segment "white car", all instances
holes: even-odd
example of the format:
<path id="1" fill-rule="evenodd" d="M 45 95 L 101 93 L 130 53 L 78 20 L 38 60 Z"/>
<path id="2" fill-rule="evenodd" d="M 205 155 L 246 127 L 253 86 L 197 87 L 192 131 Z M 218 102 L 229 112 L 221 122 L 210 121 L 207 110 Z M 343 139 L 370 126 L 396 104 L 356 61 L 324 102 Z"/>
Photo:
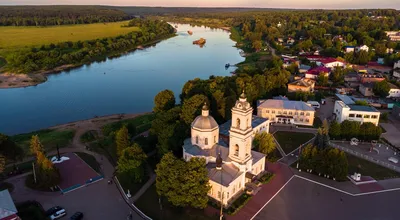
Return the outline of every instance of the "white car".
<path id="1" fill-rule="evenodd" d="M 58 219 L 66 215 L 67 214 L 65 209 L 62 209 L 58 211 L 50 216 L 50 219 L 53 220 Z"/>
<path id="2" fill-rule="evenodd" d="M 388 160 L 393 163 L 397 164 L 398 163 L 398 159 L 393 157 L 390 157 Z"/>

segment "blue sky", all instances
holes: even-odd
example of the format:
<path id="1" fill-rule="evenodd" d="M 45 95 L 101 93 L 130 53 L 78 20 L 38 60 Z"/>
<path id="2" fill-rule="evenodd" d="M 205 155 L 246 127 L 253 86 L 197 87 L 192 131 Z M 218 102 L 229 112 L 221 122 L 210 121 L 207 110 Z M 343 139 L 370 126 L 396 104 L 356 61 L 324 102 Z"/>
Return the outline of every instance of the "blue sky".
<path id="1" fill-rule="evenodd" d="M 55 4 L 59 5 L 62 4 L 85 5 L 112 5 L 135 6 L 166 6 L 173 7 L 177 6 L 192 7 L 253 7 L 276 8 L 301 8 L 305 9 L 312 8 L 332 8 L 336 9 L 355 8 L 393 8 L 400 9 L 400 0 L 336 0 L 332 1 L 314 0 L 200 0 L 202 1 L 194 0 L 0 0 L 0 5 L 48 5 Z"/>

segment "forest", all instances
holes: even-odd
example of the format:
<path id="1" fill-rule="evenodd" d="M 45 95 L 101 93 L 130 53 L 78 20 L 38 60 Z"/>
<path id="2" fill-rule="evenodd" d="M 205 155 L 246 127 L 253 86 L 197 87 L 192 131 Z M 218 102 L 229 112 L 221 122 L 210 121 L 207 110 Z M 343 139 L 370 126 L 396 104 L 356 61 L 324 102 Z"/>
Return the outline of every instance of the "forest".
<path id="1" fill-rule="evenodd" d="M 167 23 L 162 21 L 142 19 L 134 19 L 130 24 L 139 27 L 140 31 L 131 32 L 124 35 L 113 37 L 83 41 L 69 42 L 63 42 L 55 44 L 47 44 L 37 47 L 33 47 L 27 51 L 28 50 L 20 50 L 11 52 L 6 54 L 6 58 L 7 64 L 4 68 L 8 71 L 16 73 L 28 73 L 43 70 L 50 70 L 56 67 L 69 64 L 79 65 L 97 60 L 101 60 L 110 55 L 118 54 L 125 51 L 135 49 L 138 45 L 142 45 L 159 39 L 171 36 L 174 34 L 174 28 Z"/>
<path id="2" fill-rule="evenodd" d="M 128 20 L 133 17 L 120 10 L 101 6 L 0 6 L 0 26 L 45 26 L 60 25 L 83 24 L 107 22 L 113 22 L 117 21 Z"/>

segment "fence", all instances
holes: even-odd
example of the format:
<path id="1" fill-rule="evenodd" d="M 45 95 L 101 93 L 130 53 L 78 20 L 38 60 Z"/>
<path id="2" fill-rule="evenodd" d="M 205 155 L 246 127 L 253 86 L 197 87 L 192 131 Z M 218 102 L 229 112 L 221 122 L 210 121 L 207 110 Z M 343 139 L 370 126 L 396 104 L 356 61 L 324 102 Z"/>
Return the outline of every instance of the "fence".
<path id="1" fill-rule="evenodd" d="M 377 164 L 393 170 L 399 172 L 400 172 L 400 167 L 390 164 L 386 162 L 374 159 L 374 158 L 364 154 L 362 154 L 353 150 L 341 146 L 334 143 L 330 142 L 330 145 L 341 150 L 349 153 L 358 157 L 366 160 Z"/>
<path id="2" fill-rule="evenodd" d="M 119 181 L 117 177 L 116 176 L 114 177 L 115 183 L 118 189 L 122 195 L 126 203 L 141 217 L 146 220 L 152 220 L 151 218 L 146 215 L 132 203 L 131 203 L 129 198 L 127 196 Z"/>

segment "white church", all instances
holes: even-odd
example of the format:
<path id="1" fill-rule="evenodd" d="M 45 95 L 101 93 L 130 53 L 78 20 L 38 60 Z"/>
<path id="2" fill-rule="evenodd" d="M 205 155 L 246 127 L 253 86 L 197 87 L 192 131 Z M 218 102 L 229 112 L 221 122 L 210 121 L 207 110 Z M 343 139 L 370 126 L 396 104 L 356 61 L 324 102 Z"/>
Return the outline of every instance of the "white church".
<path id="1" fill-rule="evenodd" d="M 258 118 L 252 115 L 253 109 L 247 100 L 245 94 L 243 93 L 232 109 L 232 120 L 229 132 L 229 144 L 226 144 L 224 140 L 219 138 L 219 126 L 212 116 L 210 116 L 208 108 L 205 103 L 202 110 L 202 114 L 195 119 L 191 125 L 191 138 L 185 139 L 183 147 L 183 157 L 187 162 L 193 157 L 203 157 L 206 161 L 208 170 L 209 182 L 212 188 L 207 195 L 227 206 L 243 192 L 245 188 L 245 184 L 252 181 L 254 177 L 262 173 L 265 169 L 265 155 L 261 153 L 251 150 L 253 138 L 255 133 L 260 131 L 260 129 L 255 130 L 252 125 Z M 261 127 L 268 132 L 269 124 L 268 118 L 263 121 L 258 123 L 256 127 Z"/>

